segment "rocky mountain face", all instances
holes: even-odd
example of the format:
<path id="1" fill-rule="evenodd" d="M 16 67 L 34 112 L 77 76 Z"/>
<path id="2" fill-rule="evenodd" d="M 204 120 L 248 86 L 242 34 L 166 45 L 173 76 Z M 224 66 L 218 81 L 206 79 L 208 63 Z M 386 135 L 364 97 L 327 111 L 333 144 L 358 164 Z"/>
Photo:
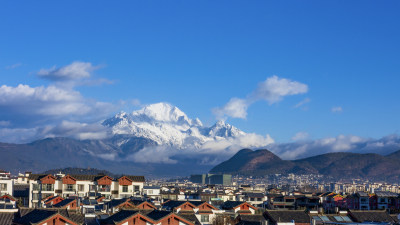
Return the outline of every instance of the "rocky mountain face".
<path id="1" fill-rule="evenodd" d="M 212 173 L 223 173 L 260 176 L 279 173 L 284 174 L 292 173 L 297 174 L 319 174 L 332 177 L 337 179 L 344 178 L 366 178 L 378 180 L 398 180 L 400 177 L 400 164 L 398 163 L 400 158 L 400 150 L 386 156 L 370 153 L 366 154 L 352 153 L 344 153 L 344 152 L 324 154 L 297 160 L 283 160 L 269 151 L 264 149 L 255 151 L 244 149 L 238 152 L 232 157 L 226 161 L 219 164 L 209 171 Z"/>

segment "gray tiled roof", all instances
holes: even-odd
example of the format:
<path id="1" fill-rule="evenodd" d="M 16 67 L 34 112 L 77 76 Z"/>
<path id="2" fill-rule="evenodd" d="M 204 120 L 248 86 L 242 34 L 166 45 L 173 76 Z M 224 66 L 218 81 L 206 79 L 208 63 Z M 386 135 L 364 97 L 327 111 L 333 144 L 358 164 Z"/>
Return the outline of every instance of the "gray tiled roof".
<path id="1" fill-rule="evenodd" d="M 176 214 L 186 220 L 195 224 L 196 225 L 201 225 L 200 221 L 198 219 L 194 213 L 178 213 L 180 214 Z"/>
<path id="2" fill-rule="evenodd" d="M 395 223 L 396 221 L 384 210 L 378 210 L 360 211 L 350 210 L 350 212 L 349 214 L 352 219 L 356 221 L 354 222 L 386 222 Z"/>
<path id="3" fill-rule="evenodd" d="M 296 210 L 268 210 L 263 214 L 266 218 L 271 220 L 276 223 L 279 222 L 289 222 L 294 221 L 297 223 L 310 223 L 310 218 L 307 213 L 304 212 L 306 211 Z"/>
<path id="4" fill-rule="evenodd" d="M 0 224 L 5 225 L 11 225 L 14 218 L 17 213 L 9 212 L 0 212 Z"/>
<path id="5" fill-rule="evenodd" d="M 221 207 L 222 209 L 229 210 L 234 208 L 246 202 L 240 201 L 226 201 L 226 203 L 225 201 Z"/>

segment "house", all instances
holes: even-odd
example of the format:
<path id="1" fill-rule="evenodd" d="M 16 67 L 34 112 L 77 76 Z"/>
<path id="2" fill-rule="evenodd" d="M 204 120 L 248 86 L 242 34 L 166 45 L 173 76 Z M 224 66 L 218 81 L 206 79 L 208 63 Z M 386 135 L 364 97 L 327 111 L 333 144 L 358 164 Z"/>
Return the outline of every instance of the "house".
<path id="1" fill-rule="evenodd" d="M 156 201 L 160 201 L 161 200 L 160 187 L 158 186 L 144 186 L 143 189 L 143 195 L 148 198 L 150 198 Z"/>
<path id="2" fill-rule="evenodd" d="M 262 205 L 267 199 L 267 198 L 264 193 L 256 192 L 247 192 L 243 193 L 244 197 L 243 200 L 253 205 Z"/>
<path id="3" fill-rule="evenodd" d="M 1 196 L 6 194 L 13 195 L 13 192 L 14 180 L 10 179 L 9 176 L 0 176 L 0 196 Z"/>
<path id="4" fill-rule="evenodd" d="M 297 197 L 296 200 L 295 205 L 297 206 L 294 208 L 298 209 L 305 210 L 317 210 L 320 205 L 319 201 L 320 199 L 319 197 L 315 196 L 310 197 L 302 196 L 301 197 Z"/>
<path id="5" fill-rule="evenodd" d="M 295 209 L 296 205 L 295 203 L 296 199 L 296 197 L 294 196 L 279 196 L 275 197 L 269 201 L 268 202 L 268 208 L 273 209 Z"/>
<path id="6" fill-rule="evenodd" d="M 10 195 L 7 194 L 0 197 L 0 212 L 10 212 L 17 211 L 12 209 L 17 209 L 17 199 Z"/>
<path id="7" fill-rule="evenodd" d="M 145 180 L 143 176 L 123 176 L 117 179 L 115 179 L 106 175 L 69 175 L 59 174 L 57 177 L 50 174 L 30 174 L 29 177 L 30 192 L 29 199 L 29 207 L 41 207 L 41 200 L 51 196 L 59 195 L 64 198 L 68 198 L 69 196 L 90 197 L 102 196 L 108 199 L 126 197 L 128 197 L 141 194 Z"/>
<path id="8" fill-rule="evenodd" d="M 238 201 L 227 201 L 222 204 L 221 209 L 225 210 L 229 212 L 237 213 L 242 214 L 255 214 L 257 208 L 250 204 L 246 202 Z"/>
<path id="9" fill-rule="evenodd" d="M 310 218 L 306 212 L 301 210 L 266 210 L 263 215 L 269 221 L 268 224 L 271 225 L 309 225 L 310 223 Z"/>

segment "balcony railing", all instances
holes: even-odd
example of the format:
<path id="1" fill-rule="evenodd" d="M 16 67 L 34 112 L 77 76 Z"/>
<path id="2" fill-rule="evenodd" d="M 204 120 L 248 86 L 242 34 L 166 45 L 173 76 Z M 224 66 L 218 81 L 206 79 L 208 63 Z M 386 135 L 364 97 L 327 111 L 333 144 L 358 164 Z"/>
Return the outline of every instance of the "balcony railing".
<path id="1" fill-rule="evenodd" d="M 77 190 L 74 188 L 66 188 L 65 187 L 64 192 L 74 192 Z"/>
<path id="2" fill-rule="evenodd" d="M 100 192 L 110 192 L 111 190 L 111 188 L 109 187 L 99 187 L 98 190 Z"/>
<path id="3" fill-rule="evenodd" d="M 54 191 L 54 187 L 42 187 L 42 191 Z"/>

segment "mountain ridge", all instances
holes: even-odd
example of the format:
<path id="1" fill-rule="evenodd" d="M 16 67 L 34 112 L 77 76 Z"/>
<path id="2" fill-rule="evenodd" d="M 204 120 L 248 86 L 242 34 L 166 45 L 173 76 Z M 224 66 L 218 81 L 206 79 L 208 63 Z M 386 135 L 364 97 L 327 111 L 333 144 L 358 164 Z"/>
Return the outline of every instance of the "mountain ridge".
<path id="1" fill-rule="evenodd" d="M 294 160 L 283 160 L 271 152 L 265 149 L 257 150 L 253 151 L 248 149 L 243 149 L 227 160 L 215 166 L 209 173 L 229 173 L 235 175 L 256 175 L 260 176 L 273 174 L 277 173 L 284 174 L 292 173 L 297 174 L 318 174 L 332 177 L 337 179 L 345 177 L 380 179 L 384 177 L 388 179 L 395 180 L 400 177 L 400 165 L 398 161 L 400 158 L 400 150 L 394 152 L 387 155 L 381 155 L 373 153 L 357 153 L 345 152 L 327 153 L 310 157 Z M 269 159 L 265 161 L 265 155 Z"/>

